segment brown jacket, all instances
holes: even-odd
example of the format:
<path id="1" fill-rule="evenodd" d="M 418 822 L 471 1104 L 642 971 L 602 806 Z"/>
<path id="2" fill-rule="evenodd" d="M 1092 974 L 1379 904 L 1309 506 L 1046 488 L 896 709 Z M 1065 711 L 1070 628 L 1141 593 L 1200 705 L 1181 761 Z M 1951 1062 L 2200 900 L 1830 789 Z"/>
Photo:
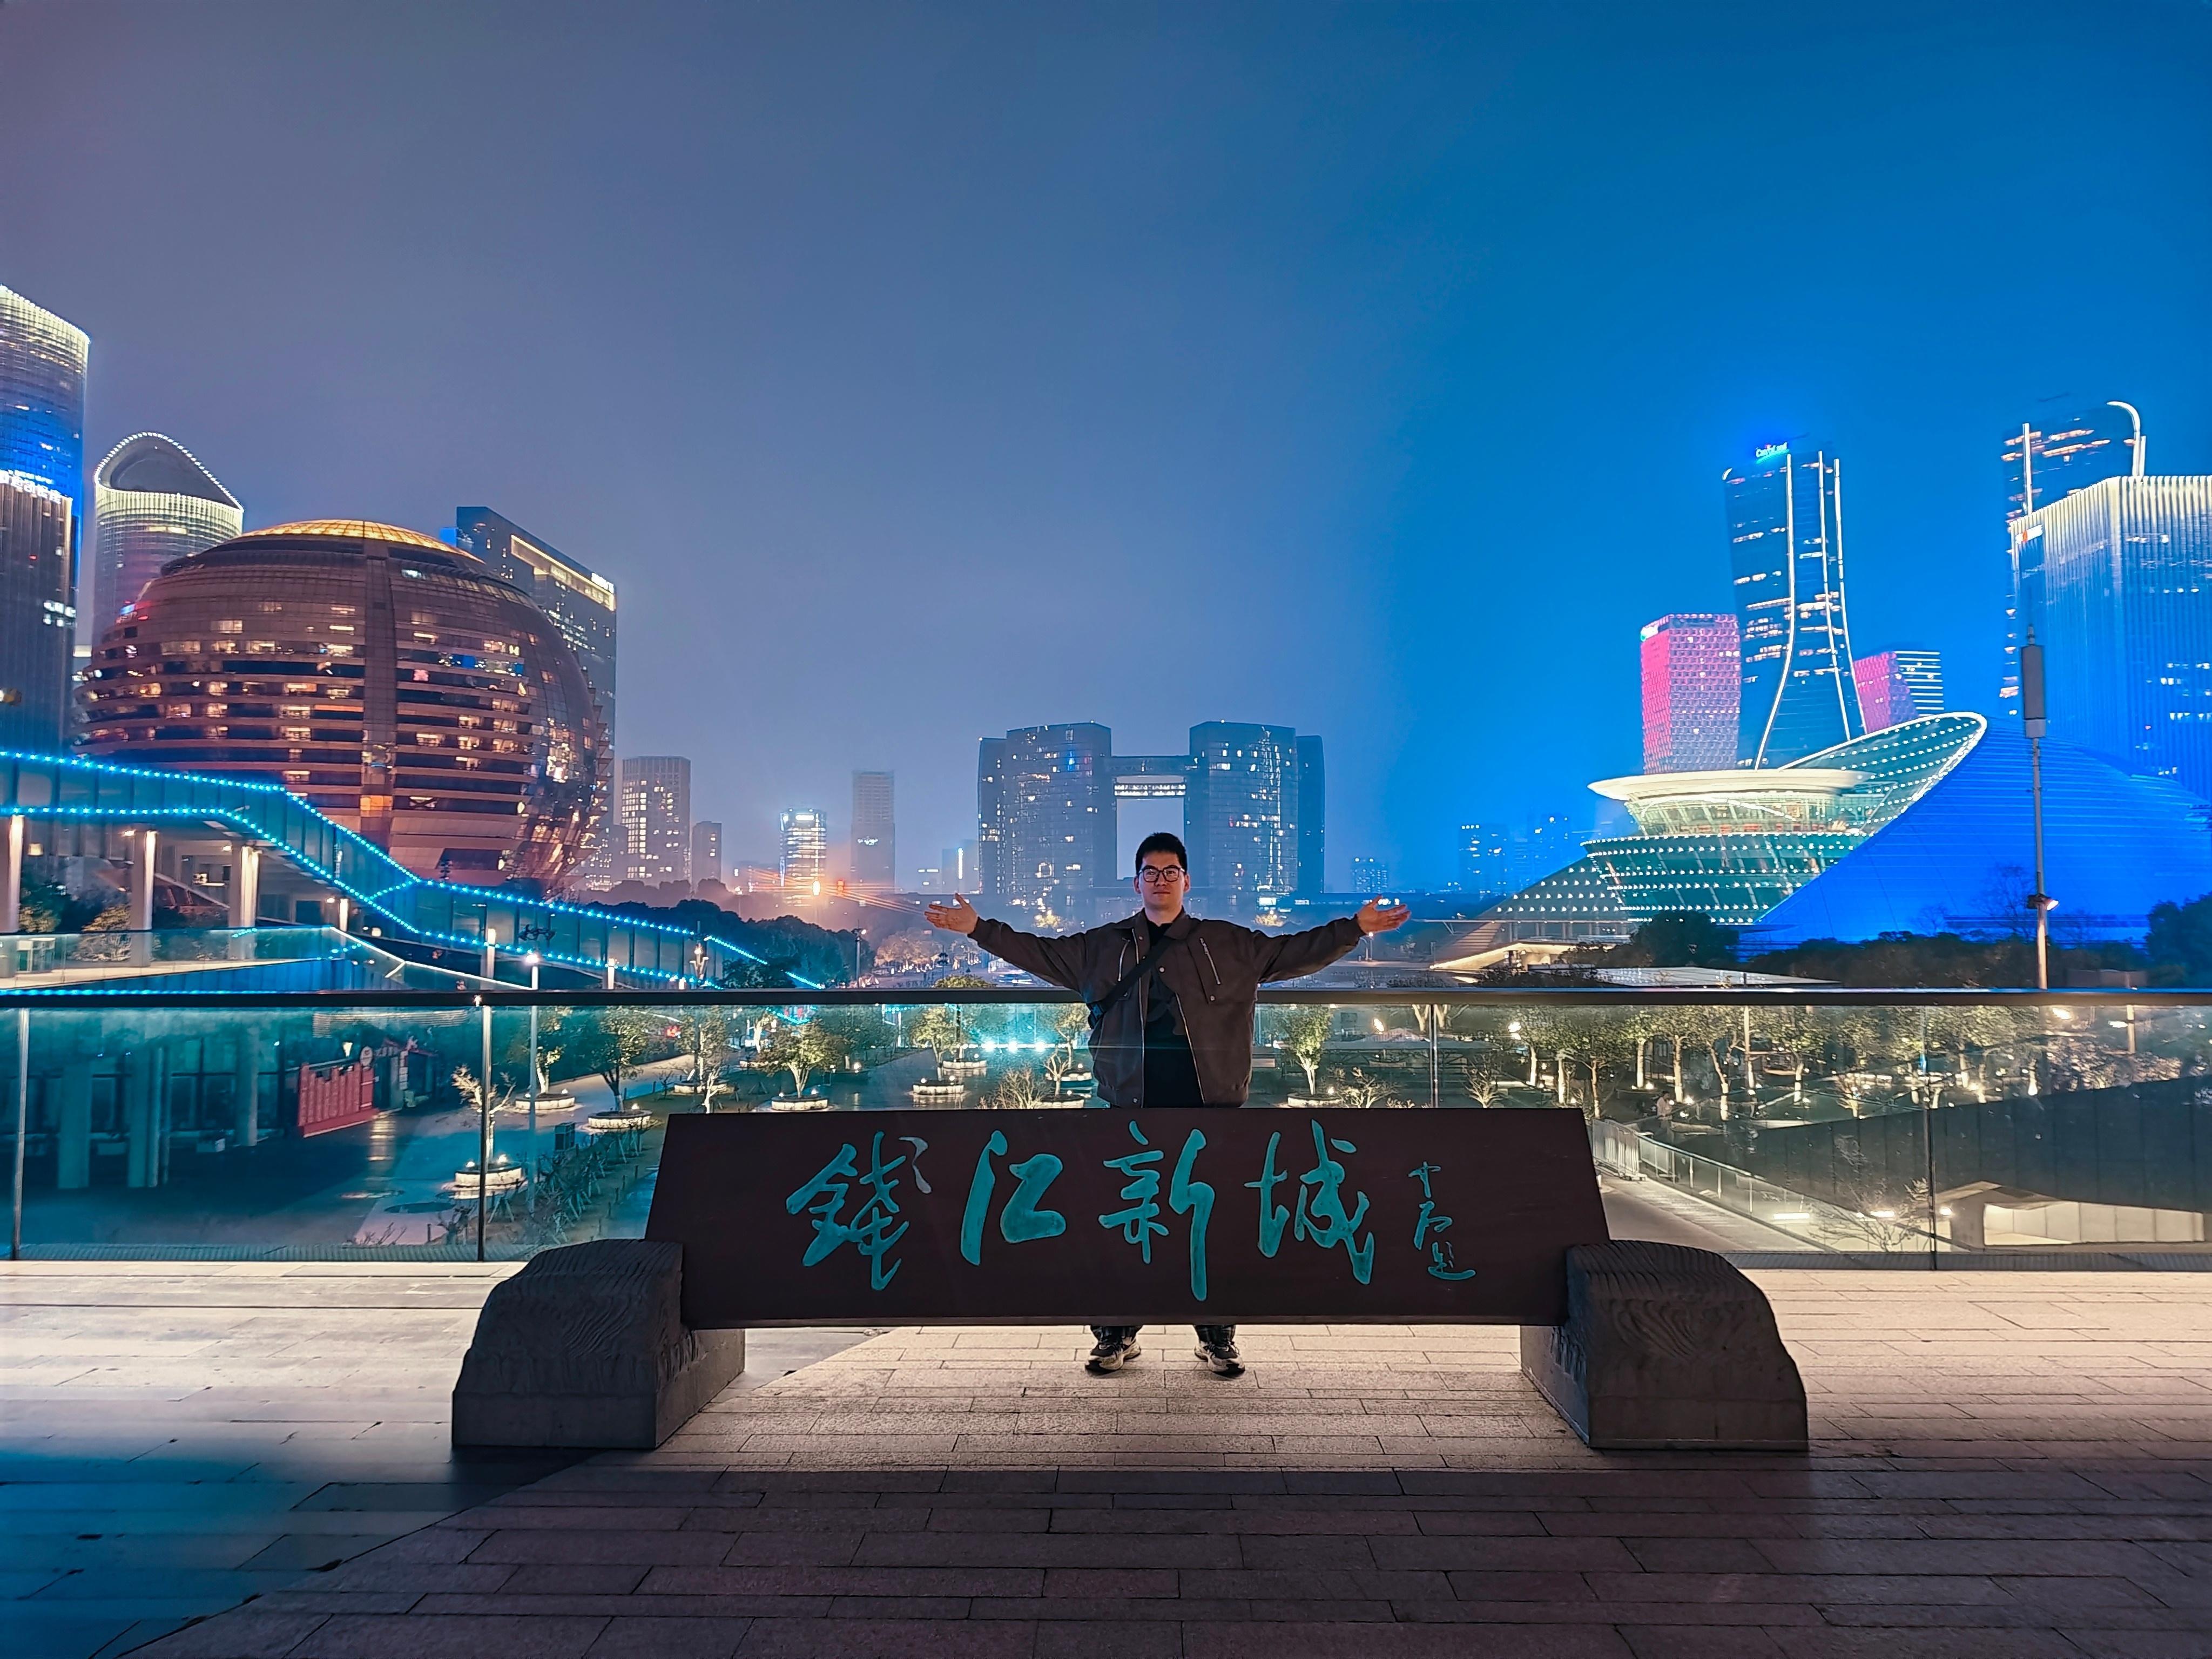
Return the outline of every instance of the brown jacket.
<path id="1" fill-rule="evenodd" d="M 1164 981 L 1177 998 L 1204 1103 L 1209 1105 L 1242 1105 L 1249 1093 L 1257 988 L 1264 982 L 1296 978 L 1316 971 L 1350 952 L 1364 937 L 1356 921 L 1347 916 L 1298 933 L 1277 935 L 1184 913 L 1165 930 L 1170 939 L 1183 941 L 1161 967 L 1101 1018 L 1098 1001 L 1142 958 L 1150 929 L 1141 914 L 1071 935 L 1049 939 L 1022 932 L 993 919 L 980 920 L 970 936 L 978 946 L 1046 981 L 1079 993 L 1091 1006 L 1091 1053 L 1099 1094 L 1111 1105 L 1127 1108 L 1143 1107 L 1144 1032 L 1147 1000 L 1156 984 Z"/>

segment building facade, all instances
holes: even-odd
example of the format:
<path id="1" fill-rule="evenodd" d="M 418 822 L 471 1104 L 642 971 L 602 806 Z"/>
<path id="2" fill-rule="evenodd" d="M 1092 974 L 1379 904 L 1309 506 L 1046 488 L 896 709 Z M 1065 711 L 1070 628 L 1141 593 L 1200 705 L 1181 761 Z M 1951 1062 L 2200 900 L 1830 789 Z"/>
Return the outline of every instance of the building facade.
<path id="1" fill-rule="evenodd" d="M 161 434 L 139 433 L 116 445 L 95 468 L 93 479 L 94 514 L 89 605 L 80 608 L 93 638 L 105 630 L 168 562 L 232 539 L 243 533 L 243 507 L 188 450 Z"/>
<path id="2" fill-rule="evenodd" d="M 852 879 L 857 886 L 884 890 L 896 889 L 895 777 L 891 772 L 854 771 L 852 780 Z"/>
<path id="3" fill-rule="evenodd" d="M 49 753 L 62 748 L 68 726 L 75 615 L 70 604 L 73 510 L 69 495 L 24 474 L 0 471 L 0 747 Z"/>
<path id="4" fill-rule="evenodd" d="M 1316 897 L 1327 890 L 1326 815 L 1326 782 L 1322 739 L 1319 735 L 1302 734 L 1297 739 L 1298 760 L 1297 863 L 1297 891 L 1302 896 Z"/>
<path id="5" fill-rule="evenodd" d="M 1780 765 L 1859 735 L 1863 730 L 1852 676 L 1844 568 L 1843 500 L 1839 460 L 1823 447 L 1800 440 L 1760 448 L 1747 466 L 1729 468 L 1723 478 L 1739 638 L 1740 691 L 1736 764 L 1755 768 Z"/>
<path id="6" fill-rule="evenodd" d="M 1941 654 L 1936 651 L 1899 649 L 1856 659 L 1852 665 L 1866 731 L 1870 733 L 1922 715 L 1944 713 L 1946 708 Z"/>
<path id="7" fill-rule="evenodd" d="M 720 882 L 723 878 L 723 825 L 717 822 L 702 821 L 693 824 L 690 839 L 689 878 L 695 885 L 710 882 Z"/>
<path id="8" fill-rule="evenodd" d="M 1389 870 L 1387 861 L 1378 857 L 1354 857 L 1351 861 L 1353 893 L 1365 895 L 1381 895 L 1389 891 Z"/>
<path id="9" fill-rule="evenodd" d="M 1741 688 L 1737 618 L 1729 614 L 1680 613 L 1661 617 L 1641 629 L 1639 653 L 1644 769 L 1648 772 L 1696 770 L 1732 766 L 1736 757 Z"/>
<path id="10" fill-rule="evenodd" d="M 1297 734 L 1289 727 L 1209 721 L 1191 728 L 1184 797 L 1184 834 L 1193 890 L 1212 895 L 1248 895 L 1261 898 L 1286 897 L 1299 890 L 1300 760 Z"/>
<path id="11" fill-rule="evenodd" d="M 2106 479 L 2016 519 L 2010 526 L 2016 563 L 2036 573 L 2031 620 L 2045 647 L 2051 737 L 2104 757 L 2129 773 L 2172 780 L 2199 796 L 2212 796 L 2212 477 L 2130 476 Z"/>
<path id="12" fill-rule="evenodd" d="M 620 879 L 655 884 L 690 880 L 691 811 L 690 806 L 690 761 L 680 756 L 628 757 L 622 760 L 618 825 L 621 839 Z"/>
<path id="13" fill-rule="evenodd" d="M 553 547 L 550 543 L 485 507 L 457 507 L 453 544 L 483 560 L 503 578 L 532 597 L 559 629 L 575 652 L 599 703 L 600 721 L 611 745 L 617 731 L 617 594 L 612 581 Z M 617 790 L 607 789 L 599 820 L 592 827 L 587 850 L 574 875 L 575 886 L 603 891 L 622 878 L 624 842 L 617 817 Z"/>
<path id="14" fill-rule="evenodd" d="M 1512 890 L 1509 884 L 1508 837 L 1498 826 L 1468 823 L 1459 827 L 1457 848 L 1457 884 L 1460 892 L 1479 897 L 1498 896 Z"/>
<path id="15" fill-rule="evenodd" d="M 2006 490 L 2006 524 L 2107 478 L 2145 474 L 2146 445 L 2138 413 L 2132 405 L 2116 401 L 2060 416 L 2027 420 L 2002 440 L 2001 460 Z M 2008 716 L 2019 717 L 2018 653 L 2040 589 L 2039 544 L 2018 544 L 2008 537 L 2007 634 L 2000 690 L 2001 708 Z"/>
<path id="16" fill-rule="evenodd" d="M 529 599 L 471 556 L 410 530 L 361 520 L 315 520 L 264 528 L 171 562 L 102 634 L 82 684 L 82 745 L 92 754 L 278 782 L 423 876 L 480 884 L 525 878 L 558 889 L 573 867 L 605 785 L 605 744 L 589 685 L 567 640 Z"/>
<path id="17" fill-rule="evenodd" d="M 82 331 L 4 286 L 0 288 L 0 533 L 7 538 L 5 572 L 0 572 L 0 732 L 26 747 L 51 750 L 64 740 L 71 698 L 70 652 L 54 656 L 53 635 L 64 629 L 74 636 L 79 554 L 85 514 L 83 432 L 89 339 Z M 52 550 L 58 532 L 61 552 Z M 57 512 L 57 495 L 67 510 Z"/>
<path id="18" fill-rule="evenodd" d="M 1079 723 L 1016 729 L 1001 738 L 983 738 L 979 745 L 977 856 L 981 896 L 1012 912 L 1088 918 L 1097 889 L 1110 884 L 1116 862 L 1117 814 L 1111 732 L 1101 724 Z"/>
<path id="19" fill-rule="evenodd" d="M 89 337 L 78 328 L 5 287 L 0 287 L 0 474 L 21 475 L 69 497 L 73 536 L 80 532 L 85 516 L 84 416 Z"/>
<path id="20" fill-rule="evenodd" d="M 817 808 L 793 808 L 782 812 L 780 823 L 779 873 L 784 892 L 803 897 L 818 896 L 824 890 L 828 848 L 827 817 Z"/>

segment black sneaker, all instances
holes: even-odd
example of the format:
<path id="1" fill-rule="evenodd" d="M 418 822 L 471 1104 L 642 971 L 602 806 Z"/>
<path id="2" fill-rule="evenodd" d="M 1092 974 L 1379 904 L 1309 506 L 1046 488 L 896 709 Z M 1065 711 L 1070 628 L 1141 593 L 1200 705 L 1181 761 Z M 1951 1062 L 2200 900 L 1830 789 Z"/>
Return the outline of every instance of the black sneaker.
<path id="1" fill-rule="evenodd" d="M 1207 1365 L 1217 1376 L 1233 1379 L 1244 1372 L 1234 1340 L 1228 1338 L 1200 1339 L 1194 1351 L 1197 1357 Z"/>
<path id="2" fill-rule="evenodd" d="M 1107 1375 L 1118 1371 L 1129 1361 L 1141 1354 L 1141 1346 L 1133 1339 L 1114 1337 L 1098 1340 L 1085 1364 L 1086 1371 L 1093 1375 Z"/>

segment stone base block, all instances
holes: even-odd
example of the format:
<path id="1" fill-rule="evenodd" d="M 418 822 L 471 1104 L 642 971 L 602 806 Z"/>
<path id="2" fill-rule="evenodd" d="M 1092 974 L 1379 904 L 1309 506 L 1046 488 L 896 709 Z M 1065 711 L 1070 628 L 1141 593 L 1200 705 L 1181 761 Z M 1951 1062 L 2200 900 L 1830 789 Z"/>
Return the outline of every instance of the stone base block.
<path id="1" fill-rule="evenodd" d="M 1639 1240 L 1571 1248 L 1567 1254 L 1568 1318 L 1563 1326 L 1522 1328 L 1522 1369 L 1579 1436 L 1594 1449 L 1804 1450 L 1808 1441 L 1803 1385 L 1762 1291 L 1724 1258 L 1707 1251 Z"/>
<path id="2" fill-rule="evenodd" d="M 483 1309 L 452 1398 L 454 1446 L 652 1449 L 708 1403 L 744 1370 L 743 1331 L 691 1331 L 680 1316 L 682 1246 L 664 1241 L 600 1240 L 545 1251 L 494 1290 Z"/>

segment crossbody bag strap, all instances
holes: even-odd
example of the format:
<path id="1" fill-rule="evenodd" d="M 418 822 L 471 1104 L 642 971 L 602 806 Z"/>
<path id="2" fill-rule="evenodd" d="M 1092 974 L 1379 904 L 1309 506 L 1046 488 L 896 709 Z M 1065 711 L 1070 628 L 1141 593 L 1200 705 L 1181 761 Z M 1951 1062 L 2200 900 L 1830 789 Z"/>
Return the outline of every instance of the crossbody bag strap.
<path id="1" fill-rule="evenodd" d="M 1090 1010 L 1094 1024 L 1129 994 L 1142 979 L 1157 970 L 1173 951 L 1184 944 L 1191 934 L 1178 938 L 1169 938 L 1158 948 L 1141 957 L 1135 966 L 1091 1006 Z"/>

